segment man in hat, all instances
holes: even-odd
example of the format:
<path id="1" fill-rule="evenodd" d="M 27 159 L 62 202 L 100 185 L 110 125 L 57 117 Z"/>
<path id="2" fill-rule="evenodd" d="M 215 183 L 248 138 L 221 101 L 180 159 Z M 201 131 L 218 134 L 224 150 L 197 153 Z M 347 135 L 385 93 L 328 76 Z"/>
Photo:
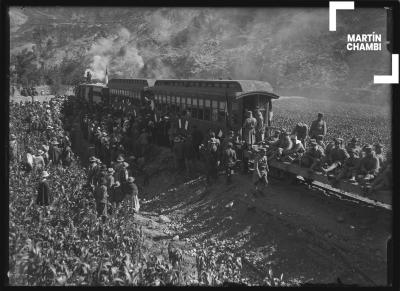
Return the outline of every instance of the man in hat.
<path id="1" fill-rule="evenodd" d="M 232 179 L 231 177 L 233 173 L 235 164 L 236 164 L 237 158 L 235 150 L 233 148 L 233 144 L 232 142 L 228 142 L 227 147 L 224 151 L 223 153 L 223 157 L 222 159 L 226 169 L 226 174 L 227 178 L 226 180 L 227 184 L 231 184 L 232 183 Z"/>
<path id="2" fill-rule="evenodd" d="M 335 141 L 335 146 L 330 152 L 328 159 L 329 162 L 330 160 L 330 165 L 326 168 L 322 168 L 322 171 L 326 174 L 336 169 L 341 167 L 348 158 L 350 157 L 343 145 L 343 139 L 341 138 L 336 138 Z"/>
<path id="3" fill-rule="evenodd" d="M 344 164 L 339 173 L 335 178 L 335 183 L 337 183 L 342 179 L 348 179 L 354 183 L 355 179 L 360 160 L 358 155 L 358 151 L 354 148 L 349 148 L 348 150 L 349 158 L 345 160 Z"/>
<path id="4" fill-rule="evenodd" d="M 44 170 L 45 166 L 45 164 L 43 156 L 42 156 L 44 152 L 42 151 L 44 150 L 39 149 L 36 155 L 33 155 L 33 168 L 35 173 L 39 173 Z"/>
<path id="5" fill-rule="evenodd" d="M 354 154 L 360 157 L 360 154 L 362 150 L 360 146 L 358 145 L 359 141 L 359 139 L 355 137 L 353 137 L 348 144 L 347 143 L 346 149 L 348 152 L 351 148 L 352 149 L 354 150 Z"/>
<path id="6" fill-rule="evenodd" d="M 358 169 L 357 174 L 358 179 L 364 182 L 366 182 L 374 179 L 379 172 L 380 168 L 379 160 L 376 156 L 372 146 L 368 145 L 364 147 L 365 155 L 360 161 Z"/>
<path id="7" fill-rule="evenodd" d="M 138 196 L 138 189 L 135 183 L 134 184 L 135 178 L 131 176 L 132 177 L 128 177 L 127 183 L 126 192 L 127 195 L 131 201 L 134 212 L 137 213 L 139 212 L 140 206 Z"/>
<path id="8" fill-rule="evenodd" d="M 268 174 L 269 170 L 268 163 L 264 163 L 263 161 L 264 157 L 267 158 L 266 155 L 259 160 L 256 159 L 255 164 L 255 169 L 253 177 L 254 184 L 256 193 L 263 195 L 264 195 L 269 182 L 268 181 Z"/>
<path id="9" fill-rule="evenodd" d="M 103 223 L 105 223 L 107 215 L 108 194 L 106 186 L 107 182 L 105 178 L 102 178 L 99 182 L 98 186 L 96 188 L 95 193 L 95 197 L 97 213 L 98 217 L 102 218 Z"/>
<path id="10" fill-rule="evenodd" d="M 122 154 L 121 154 L 117 156 L 116 161 L 116 162 L 113 167 L 115 171 L 115 177 L 116 181 L 118 180 L 117 175 L 118 172 L 122 169 L 123 169 L 124 158 Z"/>
<path id="11" fill-rule="evenodd" d="M 60 164 L 61 149 L 58 147 L 59 143 L 55 137 L 51 142 L 51 146 L 49 150 L 49 158 L 51 162 L 51 164 L 58 165 Z"/>
<path id="12" fill-rule="evenodd" d="M 40 181 L 37 189 L 38 193 L 36 203 L 41 206 L 47 206 L 50 204 L 51 198 L 51 194 L 49 184 L 48 185 L 47 177 L 49 177 L 49 175 L 47 171 L 43 171 L 41 178 L 41 181 Z"/>
<path id="13" fill-rule="evenodd" d="M 96 181 L 96 175 L 97 177 L 99 170 L 100 172 L 100 167 L 98 164 L 98 159 L 93 156 L 89 158 L 89 160 L 90 164 L 88 170 L 88 185 L 94 186 Z"/>
<path id="14" fill-rule="evenodd" d="M 318 113 L 318 115 L 317 119 L 313 121 L 310 127 L 310 131 L 309 134 L 311 139 L 316 139 L 318 135 L 322 135 L 325 136 L 327 132 L 327 127 L 326 123 L 323 119 L 323 115 L 322 113 Z"/>
<path id="15" fill-rule="evenodd" d="M 310 171 L 317 170 L 321 167 L 322 161 L 324 160 L 325 156 L 324 152 L 323 151 L 318 145 L 315 139 L 311 139 L 310 141 L 311 147 L 306 152 L 301 159 L 301 165 L 305 167 L 310 169 Z"/>
<path id="16" fill-rule="evenodd" d="M 255 128 L 257 124 L 257 120 L 253 117 L 251 110 L 247 111 L 247 117 L 243 125 L 244 132 L 243 135 L 244 139 L 248 145 L 252 145 L 256 142 L 255 137 Z"/>
<path id="17" fill-rule="evenodd" d="M 9 149 L 9 154 L 10 162 L 16 161 L 18 158 L 18 145 L 15 134 L 11 134 L 10 136 Z"/>
<path id="18" fill-rule="evenodd" d="M 380 168 L 382 168 L 386 166 L 386 158 L 383 151 L 383 144 L 379 143 L 376 143 L 374 146 L 374 148 L 375 154 L 379 161 Z"/>
<path id="19" fill-rule="evenodd" d="M 114 176 L 115 170 L 112 168 L 108 168 L 107 173 L 106 180 L 107 178 L 107 187 L 109 191 L 115 182 L 115 180 Z"/>
<path id="20" fill-rule="evenodd" d="M 280 159 L 282 155 L 284 155 L 288 152 L 293 148 L 293 143 L 289 136 L 290 132 L 284 131 L 279 141 L 275 146 L 275 147 L 272 146 L 270 150 L 266 153 L 269 155 L 270 160 L 275 158 Z"/>
<path id="21" fill-rule="evenodd" d="M 72 150 L 70 146 L 66 146 L 65 150 L 63 151 L 62 158 L 62 164 L 65 166 L 69 167 L 74 159 L 73 156 Z"/>

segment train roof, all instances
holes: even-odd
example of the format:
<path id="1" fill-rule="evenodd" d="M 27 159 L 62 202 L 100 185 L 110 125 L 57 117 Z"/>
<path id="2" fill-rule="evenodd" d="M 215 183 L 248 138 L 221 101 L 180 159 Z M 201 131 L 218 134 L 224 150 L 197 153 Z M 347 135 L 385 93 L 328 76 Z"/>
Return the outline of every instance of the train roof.
<path id="1" fill-rule="evenodd" d="M 217 87 L 222 89 L 225 88 L 236 92 L 236 97 L 239 98 L 243 97 L 247 95 L 254 94 L 266 95 L 271 98 L 275 99 L 279 99 L 279 95 L 273 94 L 273 89 L 271 85 L 265 81 L 251 80 L 218 80 L 196 79 L 164 79 L 160 80 L 156 80 L 154 87 L 168 86 L 175 87 Z"/>
<path id="2" fill-rule="evenodd" d="M 110 80 L 109 80 L 108 84 L 110 85 L 117 84 L 122 84 L 137 85 L 141 85 L 144 87 L 153 87 L 156 80 L 154 79 L 126 79 L 118 78 L 114 78 Z"/>
<path id="3" fill-rule="evenodd" d="M 101 87 L 105 87 L 103 88 L 107 87 L 107 85 L 103 83 L 83 83 L 79 85 L 83 85 L 88 86 Z"/>

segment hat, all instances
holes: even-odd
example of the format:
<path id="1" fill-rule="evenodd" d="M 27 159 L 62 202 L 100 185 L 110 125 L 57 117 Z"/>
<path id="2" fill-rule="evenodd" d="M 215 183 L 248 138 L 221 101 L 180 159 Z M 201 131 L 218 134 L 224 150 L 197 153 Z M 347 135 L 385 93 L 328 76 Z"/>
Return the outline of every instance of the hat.
<path id="1" fill-rule="evenodd" d="M 49 146 L 45 145 L 42 145 L 43 150 L 47 152 L 49 150 Z"/>
<path id="2" fill-rule="evenodd" d="M 359 141 L 359 139 L 355 137 L 354 136 L 351 140 L 351 142 L 355 143 Z"/>
<path id="3" fill-rule="evenodd" d="M 44 178 L 50 176 L 48 172 L 47 171 L 43 171 L 42 174 L 42 178 Z"/>
<path id="4" fill-rule="evenodd" d="M 97 162 L 97 158 L 93 156 L 89 158 L 89 161 L 92 162 Z"/>
<path id="5" fill-rule="evenodd" d="M 129 167 L 129 163 L 125 162 L 123 162 L 123 164 L 124 168 L 125 168 Z"/>
<path id="6" fill-rule="evenodd" d="M 118 187 L 119 185 L 120 187 L 120 182 L 118 181 L 116 181 L 114 185 Z"/>
<path id="7" fill-rule="evenodd" d="M 116 171 L 112 168 L 108 168 L 108 173 L 112 174 L 113 173 Z"/>
<path id="8" fill-rule="evenodd" d="M 319 112 L 318 115 L 319 116 L 323 116 L 323 113 Z"/>
<path id="9" fill-rule="evenodd" d="M 56 140 L 58 139 L 53 139 L 50 143 L 54 145 L 58 145 L 60 143 Z"/>
<path id="10" fill-rule="evenodd" d="M 179 142 L 182 140 L 178 137 L 180 136 L 176 136 L 174 139 L 174 142 Z"/>
<path id="11" fill-rule="evenodd" d="M 129 177 L 127 181 L 129 183 L 133 183 L 135 180 L 135 178 L 133 177 Z"/>
<path id="12" fill-rule="evenodd" d="M 342 143 L 343 141 L 343 139 L 341 138 L 335 138 L 334 140 L 335 142 Z"/>
<path id="13" fill-rule="evenodd" d="M 71 147 L 70 146 L 66 146 L 65 150 L 68 151 L 72 150 L 71 149 Z"/>
<path id="14" fill-rule="evenodd" d="M 310 139 L 310 143 L 313 145 L 317 145 L 317 143 L 315 139 Z"/>
<path id="15" fill-rule="evenodd" d="M 10 137 L 11 140 L 17 139 L 16 138 L 15 134 L 11 134 Z"/>
<path id="16" fill-rule="evenodd" d="M 116 160 L 118 162 L 123 162 L 124 160 L 123 156 L 121 155 L 119 155 Z"/>
<path id="17" fill-rule="evenodd" d="M 369 144 L 368 144 L 364 147 L 364 151 L 365 150 L 371 151 L 372 150 L 372 146 Z"/>
<path id="18" fill-rule="evenodd" d="M 286 131 L 283 132 L 285 136 L 288 135 L 290 135 L 290 132 Z"/>

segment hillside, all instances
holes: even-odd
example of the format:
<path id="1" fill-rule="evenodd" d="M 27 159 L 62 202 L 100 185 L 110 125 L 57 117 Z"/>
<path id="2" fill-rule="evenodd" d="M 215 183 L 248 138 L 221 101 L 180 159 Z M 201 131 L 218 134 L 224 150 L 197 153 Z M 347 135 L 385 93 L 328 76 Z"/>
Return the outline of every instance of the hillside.
<path id="1" fill-rule="evenodd" d="M 373 85 L 373 74 L 390 74 L 390 54 L 383 45 L 384 52 L 352 52 L 345 49 L 347 33 L 381 33 L 383 43 L 386 39 L 386 13 L 384 9 L 359 9 L 341 12 L 338 16 L 338 32 L 328 32 L 328 9 L 296 8 L 271 8 L 267 9 L 253 8 L 238 9 L 184 8 L 53 8 L 15 8 L 10 9 L 11 62 L 14 80 L 24 84 L 29 80 L 38 83 L 58 83 L 71 84 L 79 81 L 87 69 L 91 70 L 96 78 L 104 78 L 105 68 L 108 67 L 109 77 L 186 78 L 221 78 L 265 80 L 270 82 L 279 94 L 299 94 L 316 98 L 322 97 L 381 104 L 381 97 L 388 96 L 388 85 Z"/>

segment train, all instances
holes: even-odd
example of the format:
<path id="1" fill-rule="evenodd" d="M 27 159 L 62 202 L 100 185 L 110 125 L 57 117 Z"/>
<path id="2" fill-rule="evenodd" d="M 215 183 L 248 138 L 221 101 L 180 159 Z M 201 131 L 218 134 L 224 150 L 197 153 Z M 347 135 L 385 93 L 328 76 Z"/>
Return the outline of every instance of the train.
<path id="1" fill-rule="evenodd" d="M 75 95 L 79 98 L 86 100 L 90 106 L 95 103 L 101 103 L 109 107 L 114 103 L 129 102 L 136 106 L 142 106 L 145 102 L 150 103 L 155 113 L 155 120 L 168 112 L 179 114 L 186 111 L 184 118 L 191 126 L 195 125 L 204 132 L 211 129 L 220 135 L 228 130 L 233 130 L 240 134 L 248 110 L 253 111 L 258 110 L 262 112 L 265 122 L 265 134 L 268 138 L 277 128 L 272 125 L 273 111 L 273 100 L 279 99 L 279 95 L 274 92 L 272 87 L 268 82 L 253 80 L 220 80 L 185 79 L 112 79 L 106 84 L 93 84 L 83 83 L 77 86 Z M 290 181 L 294 179 L 298 180 L 311 181 L 314 185 L 348 198 L 388 209 L 391 209 L 392 201 L 392 191 L 382 191 L 366 195 L 366 189 L 368 185 L 358 185 L 344 180 L 334 187 L 328 177 L 321 173 L 311 172 L 297 165 L 274 160 L 270 162 L 271 175 L 278 177 L 285 177 Z M 254 154 L 256 146 L 249 150 Z"/>

